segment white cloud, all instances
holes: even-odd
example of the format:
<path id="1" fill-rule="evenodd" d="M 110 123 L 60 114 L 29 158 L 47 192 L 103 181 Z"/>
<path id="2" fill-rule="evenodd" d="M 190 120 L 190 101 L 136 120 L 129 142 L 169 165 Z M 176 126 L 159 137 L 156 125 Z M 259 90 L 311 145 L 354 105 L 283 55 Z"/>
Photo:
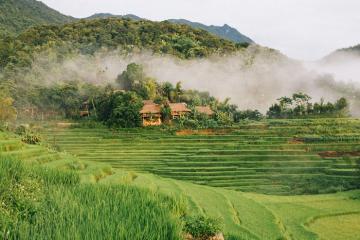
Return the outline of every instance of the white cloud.
<path id="1" fill-rule="evenodd" d="M 226 23 L 235 27 L 241 32 L 250 37 L 260 44 L 278 49 L 291 57 L 306 60 L 315 60 L 338 48 L 350 46 L 360 43 L 360 30 L 359 26 L 360 16 L 358 12 L 360 8 L 360 1 L 356 0 L 231 0 L 154 0 L 150 1 L 138 0 L 42 0 L 48 5 L 64 13 L 77 17 L 84 17 L 101 12 L 109 12 L 115 14 L 123 14 L 132 13 L 153 20 L 162 20 L 170 18 L 184 18 L 209 24 L 221 25 Z"/>

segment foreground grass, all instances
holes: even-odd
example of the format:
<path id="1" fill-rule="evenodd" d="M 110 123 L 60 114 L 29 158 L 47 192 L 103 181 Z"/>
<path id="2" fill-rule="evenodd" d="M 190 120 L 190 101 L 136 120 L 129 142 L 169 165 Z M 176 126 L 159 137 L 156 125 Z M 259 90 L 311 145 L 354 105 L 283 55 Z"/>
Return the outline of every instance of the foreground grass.
<path id="1" fill-rule="evenodd" d="M 131 186 L 121 185 L 104 185 L 80 184 L 80 177 L 75 172 L 53 170 L 42 168 L 25 166 L 20 160 L 7 158 L 0 158 L 0 239 L 140 239 L 180 239 L 182 230 L 179 217 L 183 210 L 181 203 L 169 197 Z"/>

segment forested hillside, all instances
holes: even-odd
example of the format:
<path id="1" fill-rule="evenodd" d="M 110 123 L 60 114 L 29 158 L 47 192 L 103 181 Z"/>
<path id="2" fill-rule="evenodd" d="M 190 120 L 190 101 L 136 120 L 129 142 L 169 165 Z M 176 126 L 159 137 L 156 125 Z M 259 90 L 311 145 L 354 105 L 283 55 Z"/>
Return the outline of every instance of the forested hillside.
<path id="1" fill-rule="evenodd" d="M 360 54 L 360 44 L 347 48 L 339 49 L 338 52 L 348 52 Z"/>
<path id="2" fill-rule="evenodd" d="M 168 19 L 167 21 L 177 24 L 184 24 L 197 29 L 201 29 L 213 34 L 216 36 L 232 41 L 236 43 L 249 44 L 254 43 L 254 41 L 248 37 L 242 34 L 236 29 L 226 24 L 222 26 L 217 26 L 211 25 L 209 26 L 201 23 L 195 22 L 190 21 L 185 19 Z M 118 18 L 129 18 L 133 20 L 146 20 L 138 16 L 132 14 L 122 15 L 115 15 L 108 13 L 98 13 L 86 18 L 89 19 L 95 19 Z"/>
<path id="3" fill-rule="evenodd" d="M 360 44 L 356 45 L 351 47 L 339 49 L 335 51 L 324 57 L 321 61 L 322 63 L 335 62 L 348 61 L 352 61 L 354 57 L 360 57 Z"/>
<path id="4" fill-rule="evenodd" d="M 248 37 L 242 34 L 236 29 L 226 24 L 222 26 L 216 26 L 212 25 L 208 26 L 204 24 L 196 22 L 192 22 L 184 19 L 171 19 L 167 21 L 180 24 L 185 24 L 198 29 L 202 29 L 222 38 L 233 41 L 237 43 L 246 43 L 250 44 L 255 42 L 254 41 Z"/>
<path id="5" fill-rule="evenodd" d="M 72 17 L 63 15 L 57 11 L 50 8 L 41 2 L 34 0 L 0 0 L 0 31 L 10 34 L 17 34 L 30 27 L 45 24 L 62 24 L 74 20 Z"/>
<path id="6" fill-rule="evenodd" d="M 46 26 L 39 26 L 31 28 L 16 37 L 7 36 L 0 40 L 0 69 L 1 73 L 0 80 L 0 86 L 2 94 L 9 95 L 18 100 L 19 95 L 25 103 L 31 85 L 35 84 L 36 78 L 32 80 L 24 80 L 24 72 L 30 69 L 37 56 L 41 53 L 46 55 L 46 60 L 41 67 L 45 67 L 46 63 L 51 60 L 60 62 L 68 57 L 80 54 L 83 55 L 91 55 L 100 50 L 122 50 L 126 53 L 142 50 L 150 51 L 159 54 L 167 54 L 176 56 L 184 59 L 202 57 L 213 55 L 223 55 L 234 52 L 244 47 L 229 41 L 218 38 L 205 31 L 194 29 L 185 25 L 178 25 L 167 22 L 135 21 L 128 19 L 118 19 L 113 18 L 109 19 L 83 20 L 66 24 L 61 26 L 56 25 Z M 24 85 L 26 88 L 22 89 Z"/>

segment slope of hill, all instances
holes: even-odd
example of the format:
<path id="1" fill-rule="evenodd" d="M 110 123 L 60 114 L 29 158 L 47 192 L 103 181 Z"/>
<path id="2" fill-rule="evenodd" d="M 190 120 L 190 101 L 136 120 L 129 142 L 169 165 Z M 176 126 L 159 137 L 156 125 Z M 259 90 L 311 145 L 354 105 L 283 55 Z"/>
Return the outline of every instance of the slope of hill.
<path id="1" fill-rule="evenodd" d="M 204 24 L 196 22 L 194 22 L 184 19 L 170 19 L 166 21 L 168 21 L 172 23 L 179 24 L 184 24 L 197 29 L 201 29 L 213 34 L 221 38 L 223 38 L 232 41 L 236 43 L 248 43 L 250 44 L 255 42 L 248 37 L 242 34 L 236 29 L 226 24 L 223 26 L 214 26 L 212 25 L 208 26 Z M 110 17 L 119 18 L 129 18 L 133 20 L 144 20 L 144 19 L 132 14 L 124 15 L 115 15 L 108 13 L 99 13 L 91 16 L 86 19 L 112 18 Z"/>
<path id="2" fill-rule="evenodd" d="M 360 57 L 360 44 L 356 45 L 351 47 L 339 49 L 333 52 L 326 56 L 322 59 L 321 60 L 322 63 L 336 62 L 343 61 L 347 61 L 351 60 L 355 57 Z"/>
<path id="3" fill-rule="evenodd" d="M 23 63 L 31 59 L 34 53 L 48 49 L 59 49 L 60 46 L 65 47 L 70 52 L 79 52 L 83 54 L 92 54 L 101 48 L 114 49 L 120 48 L 130 50 L 135 48 L 140 49 L 152 50 L 157 53 L 165 53 L 174 55 L 182 58 L 203 57 L 213 54 L 217 54 L 233 52 L 242 47 L 230 41 L 224 40 L 212 35 L 205 31 L 192 28 L 188 26 L 169 23 L 170 22 L 154 22 L 145 20 L 139 21 L 135 21 L 128 19 L 120 19 L 111 18 L 107 19 L 83 20 L 70 23 L 60 26 L 55 25 L 47 26 L 38 26 L 29 29 L 13 39 L 7 40 L 2 42 L 3 48 L 0 48 L 0 54 L 2 62 L 6 65 L 10 63 Z M 63 49 L 60 54 L 68 54 Z M 17 56 L 18 52 L 22 52 L 21 56 Z M 12 44 L 16 39 L 17 45 Z M 10 47 L 13 51 L 7 51 Z"/>
<path id="4" fill-rule="evenodd" d="M 337 52 L 342 52 L 355 53 L 360 55 L 360 44 L 350 47 L 337 50 Z"/>
<path id="5" fill-rule="evenodd" d="M 212 25 L 208 26 L 201 23 L 196 22 L 192 22 L 184 19 L 171 19 L 167 21 L 179 24 L 185 24 L 195 28 L 204 30 L 223 38 L 229 40 L 233 41 L 237 43 L 254 43 L 254 41 L 248 37 L 242 34 L 236 29 L 226 24 L 222 26 L 216 26 Z"/>
<path id="6" fill-rule="evenodd" d="M 50 8 L 41 2 L 34 0 L 0 0 L 0 31 L 12 34 L 17 34 L 26 29 L 32 26 L 40 25 L 45 24 L 62 24 L 74 20 L 74 18 L 62 14 L 55 10 Z"/>

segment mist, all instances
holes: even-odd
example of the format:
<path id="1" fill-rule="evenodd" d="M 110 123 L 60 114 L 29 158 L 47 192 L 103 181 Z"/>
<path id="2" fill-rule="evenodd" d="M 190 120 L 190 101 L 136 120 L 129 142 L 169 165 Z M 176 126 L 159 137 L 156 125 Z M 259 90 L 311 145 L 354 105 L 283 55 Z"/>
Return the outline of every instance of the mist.
<path id="1" fill-rule="evenodd" d="M 61 63 L 44 55 L 37 56 L 32 69 L 25 77 L 32 79 L 40 84 L 50 84 L 72 80 L 84 81 L 96 84 L 114 84 L 116 77 L 124 71 L 129 63 L 134 62 L 143 65 L 147 75 L 155 78 L 160 82 L 167 82 L 175 83 L 181 81 L 185 89 L 193 89 L 210 92 L 210 94 L 222 100 L 229 97 L 232 103 L 237 104 L 240 109 L 257 109 L 264 113 L 280 96 L 290 96 L 296 92 L 304 92 L 313 97 L 313 101 L 317 101 L 323 98 L 327 101 L 334 101 L 341 97 L 347 97 L 351 103 L 351 111 L 353 115 L 360 115 L 360 99 L 359 82 L 350 81 L 338 74 L 330 74 L 328 70 L 318 64 L 308 65 L 290 59 L 276 51 L 256 46 L 252 46 L 233 55 L 222 57 L 216 56 L 204 59 L 182 60 L 171 56 L 157 55 L 147 52 L 141 52 L 125 55 L 119 51 L 101 51 L 93 56 L 77 55 L 65 60 Z M 358 78 L 360 74 L 355 65 L 348 65 L 349 69 L 344 69 L 343 73 L 348 73 L 352 80 Z"/>

